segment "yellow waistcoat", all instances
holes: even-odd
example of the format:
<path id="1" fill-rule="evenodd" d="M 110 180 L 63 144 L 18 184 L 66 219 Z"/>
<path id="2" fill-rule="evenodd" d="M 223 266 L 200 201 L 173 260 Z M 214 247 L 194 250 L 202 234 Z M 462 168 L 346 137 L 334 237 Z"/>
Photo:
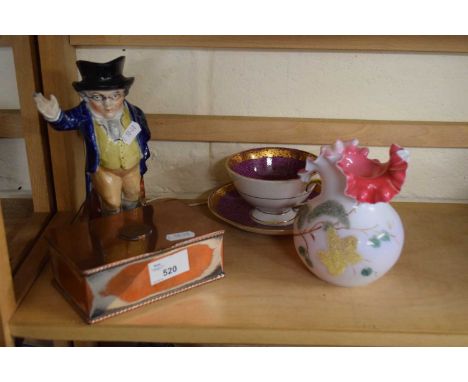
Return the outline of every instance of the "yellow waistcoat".
<path id="1" fill-rule="evenodd" d="M 96 140 L 98 145 L 100 158 L 100 166 L 110 170 L 124 169 L 128 169 L 132 168 L 138 164 L 141 158 L 140 148 L 137 142 L 136 138 L 129 144 L 124 143 L 122 140 L 112 141 L 108 136 L 104 128 L 93 119 L 94 130 L 96 135 Z M 127 129 L 131 122 L 130 113 L 127 107 L 125 106 L 121 119 L 122 126 L 123 126 Z"/>

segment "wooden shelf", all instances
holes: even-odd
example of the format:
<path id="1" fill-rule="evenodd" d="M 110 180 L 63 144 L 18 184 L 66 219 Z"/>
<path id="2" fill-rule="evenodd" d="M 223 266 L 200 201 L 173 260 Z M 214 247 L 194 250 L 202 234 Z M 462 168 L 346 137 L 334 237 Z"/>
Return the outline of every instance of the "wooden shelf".
<path id="1" fill-rule="evenodd" d="M 22 126 L 23 124 L 21 118 L 21 114 L 19 110 L 0 109 L 0 138 L 24 138 Z"/>
<path id="2" fill-rule="evenodd" d="M 402 121 L 376 120 L 336 119 L 238 116 L 192 115 L 170 114 L 146 114 L 147 119 L 153 140 L 166 141 L 261 143 L 303 144 L 305 142 L 313 142 L 317 145 L 332 142 L 338 137 L 344 140 L 358 138 L 362 145 L 371 146 L 388 146 L 394 142 L 394 137 L 399 136 L 398 141 L 400 145 L 408 147 L 429 147 L 464 148 L 468 146 L 468 122 Z M 21 115 L 17 110 L 0 110 L 0 138 L 23 138 Z"/>
<path id="3" fill-rule="evenodd" d="M 194 35 L 190 36 L 179 35 L 175 36 L 166 35 L 158 36 L 93 36 L 89 35 L 83 36 L 70 36 L 70 44 L 74 46 L 86 46 L 149 47 L 181 47 L 219 49 L 277 49 L 323 51 L 347 51 L 396 52 L 464 53 L 468 52 L 468 40 L 467 36 L 398 35 L 394 36 L 344 35 L 329 36 L 323 35 L 316 36 L 310 35 L 283 36 L 275 35 L 245 35 L 215 36 L 211 35 L 198 36 Z"/>
<path id="4" fill-rule="evenodd" d="M 133 341 L 190 343 L 337 345 L 468 345 L 468 205 L 445 204 L 395 203 L 405 226 L 407 236 L 402 256 L 394 268 L 380 280 L 366 287 L 348 289 L 332 286 L 319 280 L 305 268 L 295 253 L 291 237 L 262 236 L 226 226 L 225 243 L 225 278 L 93 325 L 87 325 L 51 284 L 52 277 L 48 267 L 40 276 L 13 316 L 9 326 L 13 336 L 42 339 L 92 341 Z M 51 224 L 63 224 L 68 215 L 58 214 Z M 209 214 L 207 207 L 197 207 Z"/>
<path id="5" fill-rule="evenodd" d="M 332 119 L 301 118 L 263 117 L 217 116 L 163 114 L 159 115 L 147 114 L 147 118 L 153 140 L 167 141 L 262 143 L 302 144 L 312 142 L 317 145 L 333 142 L 338 136 L 343 140 L 358 138 L 361 144 L 365 146 L 388 146 L 392 144 L 397 136 L 400 145 L 408 147 L 440 147 L 463 148 L 468 146 L 468 123 L 458 122 L 393 121 L 374 120 Z"/>
<path id="6" fill-rule="evenodd" d="M 51 213 L 41 212 L 34 212 L 33 207 L 33 200 L 25 198 L 7 198 L 2 200 L 2 204 L 4 216 L 7 241 L 12 272 L 14 274 L 18 267 L 25 257 L 30 251 L 37 238 L 46 225 L 50 217 Z"/>

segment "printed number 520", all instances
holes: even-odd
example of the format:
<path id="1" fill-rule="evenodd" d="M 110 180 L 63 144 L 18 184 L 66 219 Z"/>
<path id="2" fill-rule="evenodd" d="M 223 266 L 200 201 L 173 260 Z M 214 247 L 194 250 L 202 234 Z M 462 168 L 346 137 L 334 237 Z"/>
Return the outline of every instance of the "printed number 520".
<path id="1" fill-rule="evenodd" d="M 173 266 L 169 266 L 171 267 L 165 268 L 162 271 L 163 278 L 173 274 L 177 272 L 177 266 L 175 265 Z"/>
<path id="2" fill-rule="evenodd" d="M 187 248 L 174 254 L 148 264 L 148 268 L 150 279 L 151 286 L 158 283 L 179 275 L 190 270 L 189 264 L 188 253 Z"/>

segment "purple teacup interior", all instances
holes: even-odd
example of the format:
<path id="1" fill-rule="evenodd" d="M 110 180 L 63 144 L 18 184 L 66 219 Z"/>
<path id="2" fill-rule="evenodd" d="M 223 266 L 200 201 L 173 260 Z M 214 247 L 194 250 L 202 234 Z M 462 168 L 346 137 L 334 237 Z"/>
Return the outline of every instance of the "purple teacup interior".
<path id="1" fill-rule="evenodd" d="M 253 159 L 249 159 L 231 165 L 231 169 L 235 172 L 243 176 L 255 179 L 270 180 L 289 180 L 298 178 L 297 172 L 305 167 L 305 160 L 288 157 L 281 157 L 262 157 Z"/>

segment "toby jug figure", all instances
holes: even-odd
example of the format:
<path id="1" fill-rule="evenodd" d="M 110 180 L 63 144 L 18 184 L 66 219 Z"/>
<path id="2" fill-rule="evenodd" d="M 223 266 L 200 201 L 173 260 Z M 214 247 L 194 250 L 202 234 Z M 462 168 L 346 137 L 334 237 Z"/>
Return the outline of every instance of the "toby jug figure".
<path id="1" fill-rule="evenodd" d="M 143 111 L 125 100 L 135 77 L 124 77 L 123 72 L 125 57 L 121 56 L 109 62 L 101 63 L 80 60 L 76 63 L 83 80 L 73 82 L 73 86 L 83 100 L 78 106 L 66 111 L 62 111 L 54 94 L 48 100 L 40 92 L 34 95 L 37 108 L 54 129 L 62 131 L 79 130 L 84 139 L 86 148 L 86 188 L 88 201 L 96 193 L 100 202 L 100 214 L 109 215 L 140 206 L 144 198 L 143 174 L 147 171 L 146 162 L 150 154 L 147 143 L 151 137 Z"/>

